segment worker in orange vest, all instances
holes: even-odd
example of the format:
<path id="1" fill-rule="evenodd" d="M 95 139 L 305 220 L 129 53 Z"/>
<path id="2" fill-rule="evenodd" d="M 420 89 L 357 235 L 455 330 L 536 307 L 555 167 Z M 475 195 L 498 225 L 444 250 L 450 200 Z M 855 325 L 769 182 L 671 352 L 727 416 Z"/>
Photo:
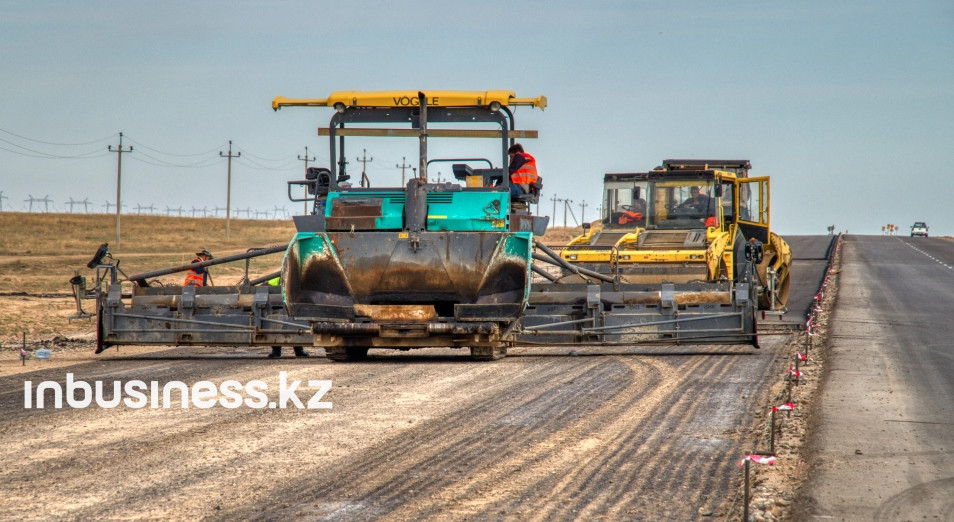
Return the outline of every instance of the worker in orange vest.
<path id="1" fill-rule="evenodd" d="M 535 158 L 531 155 L 525 152 L 521 144 L 518 143 L 511 146 L 508 150 L 510 161 L 509 165 L 510 181 L 510 191 L 512 195 L 518 195 L 529 194 L 531 191 L 531 186 L 539 180 Z"/>
<path id="2" fill-rule="evenodd" d="M 206 267 L 196 267 L 188 270 L 183 286 L 206 286 L 210 283 L 209 278 L 209 273 Z M 194 264 L 213 259 L 212 255 L 207 249 L 203 249 L 196 253 L 196 258 L 192 260 L 190 264 Z"/>

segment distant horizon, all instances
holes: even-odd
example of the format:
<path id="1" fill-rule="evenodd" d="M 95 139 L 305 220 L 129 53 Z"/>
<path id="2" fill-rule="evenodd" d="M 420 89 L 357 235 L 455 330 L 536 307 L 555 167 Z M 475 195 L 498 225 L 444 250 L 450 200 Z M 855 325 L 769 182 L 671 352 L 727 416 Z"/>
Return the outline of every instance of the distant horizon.
<path id="1" fill-rule="evenodd" d="M 833 234 L 828 234 L 827 232 L 814 234 L 810 233 L 787 233 L 779 231 L 773 228 L 772 231 L 778 234 L 783 238 L 790 236 L 813 236 L 836 235 L 840 234 L 849 235 L 882 236 L 907 236 L 906 230 L 910 231 L 911 225 L 901 226 L 896 234 L 868 233 L 854 233 L 847 231 L 837 231 Z M 12 214 L 44 215 L 79 215 L 92 216 L 115 217 L 116 213 L 97 212 L 39 211 L 8 211 L 4 209 L 1 213 Z M 147 213 L 123 212 L 120 216 L 163 217 L 185 219 L 195 219 L 220 220 L 224 222 L 227 218 L 223 215 L 217 216 L 198 216 L 176 215 L 163 212 Z M 260 221 L 286 221 L 292 224 L 291 215 L 303 215 L 303 214 L 291 214 L 287 217 L 243 218 L 233 215 L 231 219 L 253 220 Z M 581 228 L 580 224 L 564 226 L 561 224 L 555 225 L 551 223 L 546 230 L 572 230 Z M 931 238 L 954 238 L 950 235 L 936 235 L 932 233 Z M 599 224 L 599 218 L 587 221 L 589 224 Z M 932 225 L 927 222 L 928 227 Z"/>

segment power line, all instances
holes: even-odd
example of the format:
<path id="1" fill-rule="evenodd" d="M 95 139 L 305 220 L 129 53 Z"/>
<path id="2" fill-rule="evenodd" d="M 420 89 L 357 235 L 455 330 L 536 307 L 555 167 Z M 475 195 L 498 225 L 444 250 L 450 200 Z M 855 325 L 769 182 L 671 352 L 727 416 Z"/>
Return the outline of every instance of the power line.
<path id="1" fill-rule="evenodd" d="M 292 170 L 298 168 L 294 158 L 289 159 L 283 164 L 275 167 L 264 165 L 243 156 L 241 163 L 246 166 L 251 166 L 250 168 L 257 170 L 268 170 L 272 171 L 277 170 Z"/>
<path id="2" fill-rule="evenodd" d="M 252 157 L 261 161 L 276 162 L 288 162 L 291 158 L 287 156 L 280 158 L 267 158 L 255 155 L 251 153 L 244 149 L 242 149 L 242 152 L 245 152 L 246 156 Z"/>
<path id="3" fill-rule="evenodd" d="M 178 164 L 170 162 L 151 156 L 140 151 L 140 155 L 155 161 L 146 161 L 137 157 L 135 160 L 145 164 L 161 167 L 184 168 L 202 168 L 211 166 L 220 163 L 221 159 L 217 156 L 208 157 L 192 164 Z"/>
<path id="4" fill-rule="evenodd" d="M 62 155 L 52 154 L 28 148 L 1 138 L 0 141 L 7 143 L 24 150 L 30 153 L 25 153 L 21 151 L 11 149 L 4 147 L 0 147 L 0 150 L 4 150 L 12 153 L 30 157 L 54 159 L 85 159 L 105 156 L 106 155 L 96 151 L 85 152 L 81 154 L 67 155 Z"/>
<path id="5" fill-rule="evenodd" d="M 140 147 L 157 153 L 172 156 L 183 157 L 206 156 L 204 155 L 214 154 L 216 150 L 222 148 L 224 144 L 218 146 L 208 151 L 197 153 L 175 153 L 167 152 L 147 146 L 127 136 L 126 139 L 136 145 L 140 146 Z"/>
<path id="6" fill-rule="evenodd" d="M 58 143 L 39 140 L 31 138 L 0 128 L 0 132 L 28 141 L 41 144 L 57 146 L 81 146 L 90 145 L 106 141 L 112 138 L 112 135 L 93 141 L 78 143 Z"/>

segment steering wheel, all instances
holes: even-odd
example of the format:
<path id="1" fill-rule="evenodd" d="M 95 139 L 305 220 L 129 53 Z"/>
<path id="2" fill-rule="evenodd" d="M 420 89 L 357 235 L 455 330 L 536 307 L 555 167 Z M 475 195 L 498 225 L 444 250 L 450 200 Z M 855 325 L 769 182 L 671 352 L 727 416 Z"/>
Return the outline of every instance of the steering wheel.
<path id="1" fill-rule="evenodd" d="M 635 211 L 634 207 L 631 205 L 621 205 L 620 208 L 625 211 Z"/>
<path id="2" fill-rule="evenodd" d="M 702 214 L 695 208 L 693 207 L 673 207 L 670 212 L 670 217 L 681 217 L 688 218 L 697 217 Z"/>

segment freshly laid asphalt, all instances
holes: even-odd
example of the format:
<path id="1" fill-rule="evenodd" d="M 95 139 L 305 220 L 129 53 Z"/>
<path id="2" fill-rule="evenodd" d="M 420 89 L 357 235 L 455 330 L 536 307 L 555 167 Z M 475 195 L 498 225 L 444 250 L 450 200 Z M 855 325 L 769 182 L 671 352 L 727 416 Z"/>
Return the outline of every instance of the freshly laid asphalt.
<path id="1" fill-rule="evenodd" d="M 808 444 L 808 481 L 795 505 L 795 520 L 954 520 L 954 376 L 954 268 L 954 241 L 937 238 L 847 236 L 842 244 L 838 294 L 830 320 L 828 360 L 820 393 L 814 407 L 813 431 Z"/>

